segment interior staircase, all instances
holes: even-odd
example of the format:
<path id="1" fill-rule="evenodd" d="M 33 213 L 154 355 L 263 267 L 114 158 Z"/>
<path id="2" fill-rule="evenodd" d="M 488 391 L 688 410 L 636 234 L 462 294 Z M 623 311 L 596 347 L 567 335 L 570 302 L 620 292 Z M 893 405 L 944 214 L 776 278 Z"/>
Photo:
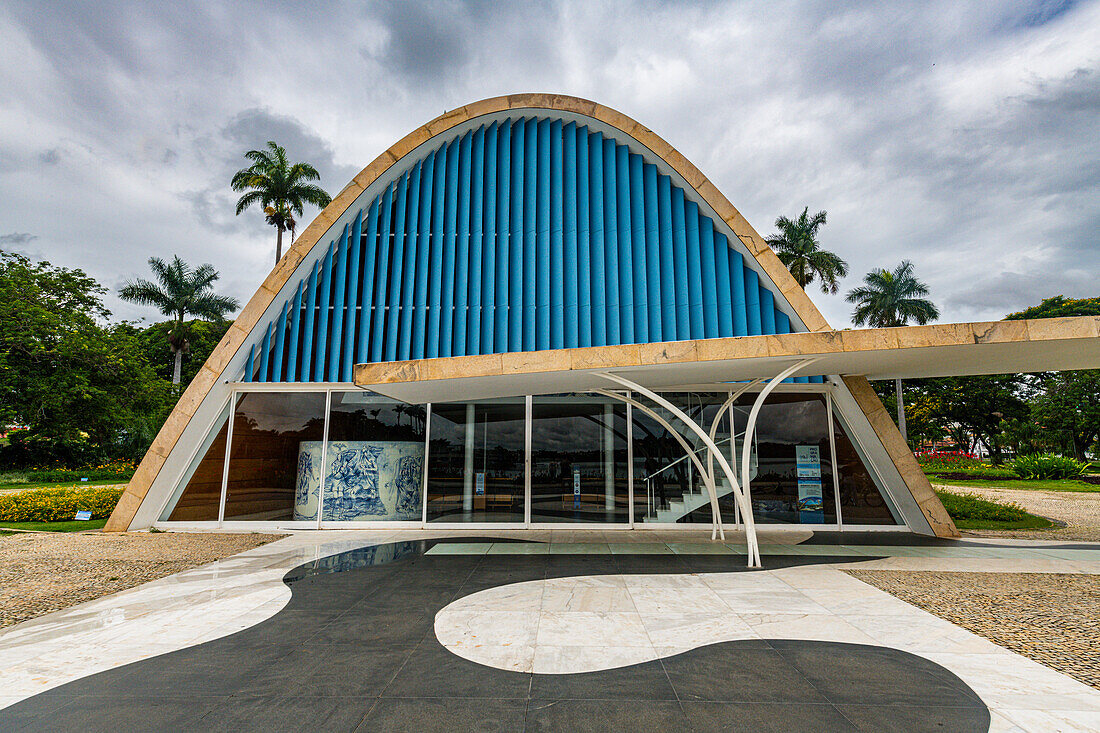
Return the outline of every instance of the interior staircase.
<path id="1" fill-rule="evenodd" d="M 677 498 L 669 500 L 667 506 L 657 507 L 655 512 L 652 511 L 642 520 L 647 523 L 675 523 L 697 509 L 708 505 L 710 500 L 705 484 L 701 480 L 697 480 Z M 719 499 L 731 493 L 732 487 L 717 464 L 715 465 L 716 493 Z M 749 476 L 750 481 L 757 476 L 758 464 L 756 450 L 753 450 L 750 456 Z M 681 461 L 689 459 L 686 455 L 662 468 L 660 472 L 667 471 Z M 695 452 L 706 465 L 705 457 L 707 452 L 705 448 Z M 740 466 L 731 461 L 735 474 L 739 474 Z"/>

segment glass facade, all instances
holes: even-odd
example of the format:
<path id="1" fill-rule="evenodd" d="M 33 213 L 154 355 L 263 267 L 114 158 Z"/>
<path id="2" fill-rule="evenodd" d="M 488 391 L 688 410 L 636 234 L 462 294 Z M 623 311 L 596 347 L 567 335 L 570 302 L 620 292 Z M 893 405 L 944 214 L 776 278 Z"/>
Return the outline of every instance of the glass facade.
<path id="1" fill-rule="evenodd" d="M 199 450 L 178 490 L 161 516 L 161 521 L 217 521 L 219 516 L 228 429 L 229 406 L 227 405 L 207 435 L 207 441 Z"/>
<path id="2" fill-rule="evenodd" d="M 867 469 L 863 459 L 856 447 L 850 439 L 839 415 L 834 414 L 834 439 L 836 447 L 838 469 L 840 476 L 840 503 L 842 520 L 844 525 L 891 525 L 902 524 L 901 519 L 887 502 L 871 474 Z"/>
<path id="3" fill-rule="evenodd" d="M 586 395 L 564 395 L 560 396 L 540 396 L 532 398 L 531 451 L 531 522 L 604 523 L 625 523 L 629 521 L 629 480 L 628 475 L 626 409 L 624 404 L 606 397 Z"/>
<path id="4" fill-rule="evenodd" d="M 635 492 L 634 522 L 688 523 L 711 522 L 709 495 L 698 469 L 675 436 L 654 417 L 639 409 L 632 410 L 633 464 Z M 728 392 L 671 392 L 662 396 L 704 428 L 723 452 L 730 464 L 734 464 L 729 427 L 729 409 L 721 410 L 730 397 Z M 681 421 L 664 408 L 654 406 L 654 412 L 680 432 L 680 436 L 690 445 L 695 456 L 709 469 L 707 448 L 702 438 L 692 432 L 684 430 Z M 716 491 L 725 521 L 735 522 L 734 498 L 720 468 L 716 466 Z"/>
<path id="5" fill-rule="evenodd" d="M 326 394 L 317 392 L 246 392 L 238 395 L 233 417 L 225 497 L 224 518 L 240 520 L 275 520 L 308 519 L 303 513 L 303 503 L 296 491 L 299 476 L 320 472 L 320 465 L 312 465 L 307 447 L 310 443 L 319 444 L 324 436 Z"/>
<path id="6" fill-rule="evenodd" d="M 820 394 L 795 394 L 771 393 L 763 404 L 757 419 L 754 443 L 756 469 L 750 467 L 750 495 L 755 521 L 762 524 L 837 524 L 834 478 L 829 438 L 829 424 L 825 397 Z M 734 411 L 736 430 L 743 435 L 755 394 L 741 396 Z"/>
<path id="7" fill-rule="evenodd" d="M 488 523 L 516 526 L 569 524 L 625 527 L 644 524 L 710 524 L 710 497 L 695 459 L 707 470 L 710 462 L 706 442 L 666 409 L 654 403 L 644 410 L 611 397 L 585 393 L 411 405 L 353 388 L 323 391 L 239 391 L 214 426 L 161 517 L 165 521 L 252 520 L 322 524 L 327 522 Z M 853 525 L 891 525 L 901 523 L 838 416 L 831 421 L 824 391 L 784 391 L 781 387 L 763 402 L 749 454 L 750 501 L 757 523 L 835 526 L 839 523 Z M 730 401 L 730 391 L 665 391 L 662 396 L 707 431 L 740 480 L 740 453 L 754 391 Z M 732 524 L 742 521 L 732 490 L 719 466 L 714 465 L 715 485 L 724 522 Z"/>
<path id="8" fill-rule="evenodd" d="M 323 482 L 324 499 L 322 521 L 420 521 L 427 411 L 424 406 L 406 404 L 360 390 L 332 392 L 324 480 L 309 483 L 307 504 L 311 509 L 303 519 L 316 519 L 318 496 Z M 321 443 L 315 443 L 301 450 L 320 457 Z M 307 496 L 303 478 L 299 476 L 298 497 Z"/>
<path id="9" fill-rule="evenodd" d="M 500 522 L 521 523 L 525 521 L 525 448 L 526 400 L 517 399 L 462 403 L 437 403 L 432 405 L 428 449 L 427 522 Z"/>

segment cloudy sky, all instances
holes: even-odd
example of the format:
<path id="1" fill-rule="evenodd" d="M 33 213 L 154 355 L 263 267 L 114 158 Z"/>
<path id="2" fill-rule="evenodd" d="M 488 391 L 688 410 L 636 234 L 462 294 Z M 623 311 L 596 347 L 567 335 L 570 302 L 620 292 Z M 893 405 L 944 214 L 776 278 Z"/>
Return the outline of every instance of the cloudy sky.
<path id="1" fill-rule="evenodd" d="M 275 138 L 296 159 L 313 161 L 332 194 L 396 139 L 443 111 L 483 97 L 522 91 L 562 92 L 598 100 L 643 122 L 686 154 L 765 235 L 778 214 L 796 215 L 804 206 L 829 212 L 821 243 L 848 260 L 853 271 L 843 287 L 854 287 L 865 271 L 912 259 L 947 321 L 996 318 L 1052 295 L 1100 296 L 1100 2 L 931 2 L 919 3 L 752 2 L 374 3 L 78 3 L 6 0 L 0 17 L 0 247 L 87 271 L 112 288 L 145 271 L 147 257 L 177 254 L 194 263 L 212 262 L 222 273 L 221 289 L 246 301 L 272 264 L 274 234 L 257 211 L 235 217 L 228 182 L 244 151 Z M 834 326 L 848 326 L 850 309 L 840 297 L 810 293 Z M 107 303 L 119 318 L 155 316 L 112 295 Z"/>

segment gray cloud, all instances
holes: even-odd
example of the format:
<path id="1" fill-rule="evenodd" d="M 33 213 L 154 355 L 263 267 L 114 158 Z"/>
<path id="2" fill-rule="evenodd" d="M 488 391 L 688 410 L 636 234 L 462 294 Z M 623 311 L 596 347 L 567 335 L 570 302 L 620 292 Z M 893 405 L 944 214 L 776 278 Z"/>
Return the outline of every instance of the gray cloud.
<path id="1" fill-rule="evenodd" d="M 17 245 L 21 245 L 26 244 L 38 239 L 38 236 L 33 234 L 22 232 L 14 232 L 6 234 L 0 235 L 0 244 Z"/>
<path id="2" fill-rule="evenodd" d="M 939 0 L 918 4 L 871 2 L 838 6 L 825 0 L 667 3 L 650 0 L 552 3 L 442 2 L 281 4 L 235 3 L 47 3 L 13 0 L 0 8 L 0 86 L 6 93 L 0 148 L 0 199 L 5 201 L 5 229 L 38 234 L 42 258 L 85 270 L 108 284 L 143 273 L 147 257 L 177 255 L 220 268 L 224 290 L 245 301 L 270 269 L 274 235 L 257 211 L 235 217 L 228 177 L 245 163 L 241 153 L 274 138 L 297 160 L 312 161 L 332 194 L 396 139 L 445 110 L 486 96 L 521 91 L 560 92 L 597 99 L 647 124 L 694 161 L 764 235 L 777 215 L 828 209 L 822 243 L 851 262 L 850 288 L 868 270 L 911 258 L 948 320 L 997 317 L 1054 294 L 1093 295 L 1100 264 L 1100 63 L 1094 39 L 1100 34 L 1100 1 Z M 841 297 L 810 293 L 834 326 L 846 326 L 850 309 Z M 108 305 L 124 318 L 148 315 L 131 304 L 113 300 Z"/>
<path id="3" fill-rule="evenodd" d="M 243 154 L 246 150 L 263 148 L 268 141 L 275 141 L 286 149 L 291 161 L 308 161 L 315 166 L 333 195 L 361 170 L 362 165 L 339 164 L 335 159 L 332 147 L 316 133 L 291 116 L 274 113 L 270 109 L 254 108 L 239 112 L 222 130 L 222 135 L 236 152 L 236 157 L 224 170 L 229 173 L 246 165 Z"/>

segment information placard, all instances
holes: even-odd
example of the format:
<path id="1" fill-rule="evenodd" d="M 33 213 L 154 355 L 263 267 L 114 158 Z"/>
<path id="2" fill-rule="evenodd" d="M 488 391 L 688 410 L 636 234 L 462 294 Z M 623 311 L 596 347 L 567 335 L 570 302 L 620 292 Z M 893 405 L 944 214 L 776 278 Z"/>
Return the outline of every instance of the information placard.
<path id="1" fill-rule="evenodd" d="M 805 524 L 816 523 L 824 523 L 823 489 L 821 480 L 820 449 L 815 445 L 798 445 L 796 449 L 796 474 L 798 485 L 798 495 L 797 506 L 800 522 Z"/>

